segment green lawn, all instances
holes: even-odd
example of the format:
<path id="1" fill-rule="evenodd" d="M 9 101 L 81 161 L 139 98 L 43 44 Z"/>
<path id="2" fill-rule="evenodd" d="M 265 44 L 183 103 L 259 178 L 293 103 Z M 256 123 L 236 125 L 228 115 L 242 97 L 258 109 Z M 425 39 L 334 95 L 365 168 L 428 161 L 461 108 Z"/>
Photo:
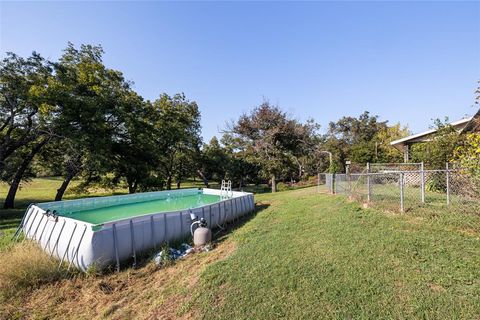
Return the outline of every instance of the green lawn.
<path id="1" fill-rule="evenodd" d="M 274 319 L 278 318 L 299 319 L 480 319 L 480 228 L 480 216 L 469 215 L 467 219 L 447 211 L 437 215 L 419 213 L 393 214 L 374 209 L 362 209 L 358 203 L 348 201 L 343 197 L 318 193 L 316 187 L 270 194 L 256 195 L 257 213 L 220 240 L 213 252 L 196 254 L 166 269 L 153 269 L 147 266 L 134 271 L 128 269 L 116 274 L 106 274 L 95 278 L 82 276 L 56 284 L 46 285 L 23 295 L 12 303 L 22 307 L 19 316 L 35 313 L 38 317 L 57 318 L 91 318 L 99 317 L 104 309 L 110 318 L 156 318 L 195 317 L 209 319 Z M 102 291 L 110 287 L 123 289 L 106 294 Z"/>
<path id="2" fill-rule="evenodd" d="M 433 219 L 434 222 L 444 225 L 449 225 L 476 230 L 480 230 L 480 220 L 478 216 L 480 212 L 480 199 L 469 199 L 453 193 L 450 196 L 450 205 L 447 204 L 447 197 L 445 192 L 438 191 L 425 191 L 425 203 L 421 203 L 421 190 L 419 186 L 415 185 L 404 185 L 404 208 L 405 214 Z M 366 178 L 362 178 L 362 180 L 352 182 L 353 195 L 349 191 L 349 182 L 343 180 L 337 184 L 337 190 L 339 194 L 351 196 L 358 201 L 366 204 L 370 207 L 383 211 L 396 213 L 400 213 L 400 189 L 398 184 L 393 182 L 382 184 L 372 184 L 371 189 L 371 198 L 368 204 Z"/>
<path id="3" fill-rule="evenodd" d="M 259 196 L 255 200 L 270 203 L 269 207 L 261 212 L 234 236 L 239 245 L 237 251 L 227 259 L 209 267 L 203 275 L 202 287 L 198 291 L 198 299 L 195 304 L 203 307 L 203 311 L 207 318 L 230 319 L 272 319 L 280 317 L 302 319 L 336 318 L 341 319 L 412 318 L 435 319 L 478 319 L 480 315 L 480 240 L 478 232 L 471 233 L 424 218 L 405 215 L 389 215 L 373 210 L 364 210 L 354 203 L 348 203 L 344 198 L 318 194 L 311 189 Z"/>

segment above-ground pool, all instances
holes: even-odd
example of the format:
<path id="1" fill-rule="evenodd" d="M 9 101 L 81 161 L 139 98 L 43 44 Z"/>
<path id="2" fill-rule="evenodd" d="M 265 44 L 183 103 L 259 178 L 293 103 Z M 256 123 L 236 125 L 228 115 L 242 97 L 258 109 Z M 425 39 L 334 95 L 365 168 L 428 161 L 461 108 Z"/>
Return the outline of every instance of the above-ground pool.
<path id="1" fill-rule="evenodd" d="M 19 231 L 23 232 L 26 238 L 34 240 L 49 254 L 82 270 L 94 265 L 100 269 L 110 265 L 120 265 L 121 261 L 131 258 L 135 261 L 138 253 L 153 249 L 169 241 L 180 240 L 190 235 L 191 213 L 200 218 L 205 218 L 210 228 L 214 228 L 254 210 L 254 195 L 250 193 L 231 191 L 227 193 L 212 189 L 185 189 L 125 195 L 33 204 L 29 206 L 23 218 Z"/>

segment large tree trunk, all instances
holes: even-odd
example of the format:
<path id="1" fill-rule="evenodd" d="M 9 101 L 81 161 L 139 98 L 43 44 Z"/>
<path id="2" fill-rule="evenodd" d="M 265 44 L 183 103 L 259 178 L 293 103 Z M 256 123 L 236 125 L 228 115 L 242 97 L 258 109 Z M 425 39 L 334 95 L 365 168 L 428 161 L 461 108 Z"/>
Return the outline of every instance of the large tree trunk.
<path id="1" fill-rule="evenodd" d="M 65 192 L 68 187 L 68 186 L 71 181 L 81 170 L 81 156 L 79 153 L 78 155 L 68 161 L 66 165 L 67 169 L 67 175 L 66 175 L 64 180 L 61 185 L 60 188 L 57 189 L 57 193 L 55 197 L 55 201 L 61 201 Z"/>
<path id="2" fill-rule="evenodd" d="M 197 172 L 201 178 L 206 187 L 209 188 L 209 182 L 207 178 L 206 180 L 206 178 L 202 171 L 198 170 L 197 171 Z"/>
<path id="3" fill-rule="evenodd" d="M 136 192 L 138 185 L 137 180 L 134 178 L 128 178 L 127 176 L 126 181 L 127 179 L 128 190 L 129 194 L 132 194 Z"/>
<path id="4" fill-rule="evenodd" d="M 49 138 L 45 138 L 40 141 L 37 145 L 36 144 L 27 156 L 26 156 L 21 164 L 18 168 L 11 183 L 7 196 L 6 196 L 3 208 L 8 209 L 14 208 L 14 202 L 19 186 L 24 174 L 34 157 L 40 150 L 49 140 Z"/>
<path id="5" fill-rule="evenodd" d="M 179 179 L 177 182 L 177 189 L 180 189 L 181 185 L 181 181 Z"/>
<path id="6" fill-rule="evenodd" d="M 274 173 L 271 178 L 271 187 L 272 193 L 275 193 L 276 191 L 276 179 Z"/>
<path id="7" fill-rule="evenodd" d="M 128 185 L 129 194 L 133 194 L 136 193 L 137 185 L 137 183 L 135 182 L 132 183 Z"/>
<path id="8" fill-rule="evenodd" d="M 170 174 L 167 179 L 167 190 L 171 190 L 172 178 L 172 177 Z"/>
<path id="9" fill-rule="evenodd" d="M 74 175 L 70 174 L 68 174 L 65 178 L 61 185 L 57 190 L 56 196 L 55 197 L 55 201 L 61 201 L 66 190 L 68 186 L 72 179 L 73 179 Z"/>

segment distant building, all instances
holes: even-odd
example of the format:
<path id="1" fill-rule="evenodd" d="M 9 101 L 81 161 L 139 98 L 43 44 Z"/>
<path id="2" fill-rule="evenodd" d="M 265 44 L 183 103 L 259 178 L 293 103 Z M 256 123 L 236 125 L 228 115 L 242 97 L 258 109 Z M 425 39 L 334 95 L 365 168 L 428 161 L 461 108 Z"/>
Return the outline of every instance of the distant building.
<path id="1" fill-rule="evenodd" d="M 437 131 L 437 129 L 432 129 L 427 131 L 409 136 L 404 138 L 393 141 L 390 144 L 394 147 L 403 152 L 404 156 L 404 161 L 405 163 L 409 162 L 410 158 L 410 150 L 411 146 L 417 143 L 428 143 L 433 137 Z M 450 123 L 450 125 L 456 129 L 460 134 L 467 132 L 480 132 L 480 108 L 475 115 L 471 117 L 466 118 Z"/>

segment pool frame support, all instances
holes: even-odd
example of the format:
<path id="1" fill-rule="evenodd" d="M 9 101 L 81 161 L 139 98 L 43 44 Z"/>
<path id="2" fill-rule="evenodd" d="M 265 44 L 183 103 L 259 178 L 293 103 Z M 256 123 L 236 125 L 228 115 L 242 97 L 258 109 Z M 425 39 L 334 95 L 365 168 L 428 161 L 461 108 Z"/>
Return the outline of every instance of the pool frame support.
<path id="1" fill-rule="evenodd" d="M 134 233 L 133 222 L 131 219 L 129 223 L 130 227 L 130 230 L 131 242 L 133 258 L 134 259 L 133 264 L 133 268 L 136 268 L 137 264 L 136 251 L 135 237 Z"/>
<path id="2" fill-rule="evenodd" d="M 191 232 L 187 225 L 189 216 L 184 217 L 185 212 L 189 210 L 196 216 L 209 220 L 209 226 L 214 230 L 217 226 L 223 230 L 232 223 L 236 223 L 241 217 L 252 211 L 253 194 L 235 191 L 232 198 L 225 197 L 210 203 L 205 203 L 189 209 L 167 212 L 160 212 L 143 215 L 134 216 L 127 219 L 121 219 L 99 224 L 94 224 L 78 220 L 73 216 L 62 214 L 52 217 L 50 213 L 62 209 L 66 210 L 83 208 L 86 199 L 72 200 L 61 202 L 53 202 L 36 205 L 30 205 L 23 216 L 14 235 L 14 239 L 33 240 L 49 255 L 58 259 L 58 267 L 66 266 L 70 270 L 74 266 L 84 271 L 93 265 L 102 269 L 112 265 L 119 271 L 124 262 L 133 257 L 133 267 L 137 266 L 139 253 L 157 249 L 159 245 L 185 238 Z M 218 190 L 209 189 L 199 190 L 187 190 L 192 194 L 220 195 Z M 129 203 L 123 198 L 128 196 L 119 196 L 119 201 L 106 200 L 99 201 L 100 205 L 113 205 L 117 203 Z M 147 194 L 140 199 L 152 199 L 152 195 Z M 91 208 L 102 208 L 96 203 L 92 203 Z"/>
<path id="3" fill-rule="evenodd" d="M 120 266 L 118 250 L 118 244 L 116 228 L 115 222 L 112 226 L 113 237 L 114 249 L 116 264 L 116 271 L 119 272 L 120 270 Z"/>

